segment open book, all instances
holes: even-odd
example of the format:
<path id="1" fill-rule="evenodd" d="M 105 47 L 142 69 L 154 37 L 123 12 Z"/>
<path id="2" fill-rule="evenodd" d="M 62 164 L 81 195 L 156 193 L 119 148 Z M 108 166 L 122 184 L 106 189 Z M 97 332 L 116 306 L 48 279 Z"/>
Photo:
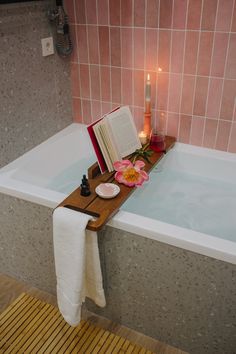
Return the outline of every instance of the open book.
<path id="1" fill-rule="evenodd" d="M 141 144 L 137 132 L 132 115 L 128 106 L 124 106 L 113 111 L 89 126 L 88 129 L 98 160 L 98 161 L 102 174 L 107 168 L 109 172 L 114 171 L 113 163 L 133 153 L 136 149 L 141 148 Z"/>

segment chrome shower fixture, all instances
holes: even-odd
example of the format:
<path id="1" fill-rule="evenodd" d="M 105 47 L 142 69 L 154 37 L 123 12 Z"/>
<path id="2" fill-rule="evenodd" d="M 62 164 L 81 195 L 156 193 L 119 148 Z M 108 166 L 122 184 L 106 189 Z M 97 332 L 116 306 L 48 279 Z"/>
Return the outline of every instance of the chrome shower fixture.
<path id="1" fill-rule="evenodd" d="M 63 0 L 56 0 L 56 8 L 52 10 L 49 11 L 48 16 L 50 21 L 56 23 L 56 49 L 59 55 L 63 57 L 65 57 L 69 56 L 72 52 L 73 48 L 72 43 L 70 36 L 69 30 L 68 17 L 64 9 L 63 4 Z"/>

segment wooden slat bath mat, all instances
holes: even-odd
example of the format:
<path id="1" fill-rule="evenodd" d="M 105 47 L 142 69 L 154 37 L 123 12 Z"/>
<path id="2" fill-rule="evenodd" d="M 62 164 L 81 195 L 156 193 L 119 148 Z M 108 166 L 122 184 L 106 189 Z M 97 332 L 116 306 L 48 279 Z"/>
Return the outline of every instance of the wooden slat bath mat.
<path id="1" fill-rule="evenodd" d="M 35 354 L 45 353 L 49 354 L 58 353 L 92 353 L 142 353 L 151 354 L 151 352 L 123 338 L 97 326 L 92 325 L 87 321 L 81 321 L 80 325 L 75 328 L 68 325 L 54 306 L 26 294 L 23 294 L 13 302 L 0 316 L 0 353 Z"/>

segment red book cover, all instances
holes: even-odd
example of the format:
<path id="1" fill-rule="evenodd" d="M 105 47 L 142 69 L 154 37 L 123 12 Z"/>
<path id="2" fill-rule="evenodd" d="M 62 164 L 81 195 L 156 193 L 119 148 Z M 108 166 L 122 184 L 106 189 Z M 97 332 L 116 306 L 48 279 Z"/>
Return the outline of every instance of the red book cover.
<path id="1" fill-rule="evenodd" d="M 93 126 L 97 124 L 103 118 L 100 118 L 100 119 L 96 121 L 87 127 L 88 132 L 90 136 L 91 141 L 93 145 L 95 153 L 97 157 L 98 163 L 102 174 L 103 173 L 107 170 L 107 167 L 104 159 L 100 148 L 96 138 L 95 134 L 93 130 Z"/>
<path id="2" fill-rule="evenodd" d="M 88 126 L 87 127 L 88 132 L 90 136 L 91 141 L 93 145 L 95 153 L 97 157 L 98 163 L 102 174 L 103 173 L 107 171 L 107 167 L 100 148 L 96 138 L 95 134 L 93 130 L 93 126 L 97 124 L 98 122 L 102 120 L 104 116 L 103 117 L 97 120 Z M 105 115 L 107 115 L 119 109 L 121 107 L 119 106 L 117 107 L 107 114 Z"/>

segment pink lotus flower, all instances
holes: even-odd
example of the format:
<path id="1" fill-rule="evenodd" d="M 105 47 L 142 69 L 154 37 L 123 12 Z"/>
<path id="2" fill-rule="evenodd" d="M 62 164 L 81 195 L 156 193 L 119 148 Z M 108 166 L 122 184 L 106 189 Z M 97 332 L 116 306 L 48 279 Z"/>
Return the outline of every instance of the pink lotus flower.
<path id="1" fill-rule="evenodd" d="M 137 160 L 134 165 L 128 160 L 123 160 L 121 161 L 116 161 L 114 164 L 114 169 L 117 171 L 115 175 L 115 179 L 120 183 L 122 183 L 130 187 L 136 186 L 140 186 L 144 183 L 143 182 L 148 180 L 149 178 L 148 174 L 145 171 L 141 170 L 145 165 L 144 161 Z"/>

